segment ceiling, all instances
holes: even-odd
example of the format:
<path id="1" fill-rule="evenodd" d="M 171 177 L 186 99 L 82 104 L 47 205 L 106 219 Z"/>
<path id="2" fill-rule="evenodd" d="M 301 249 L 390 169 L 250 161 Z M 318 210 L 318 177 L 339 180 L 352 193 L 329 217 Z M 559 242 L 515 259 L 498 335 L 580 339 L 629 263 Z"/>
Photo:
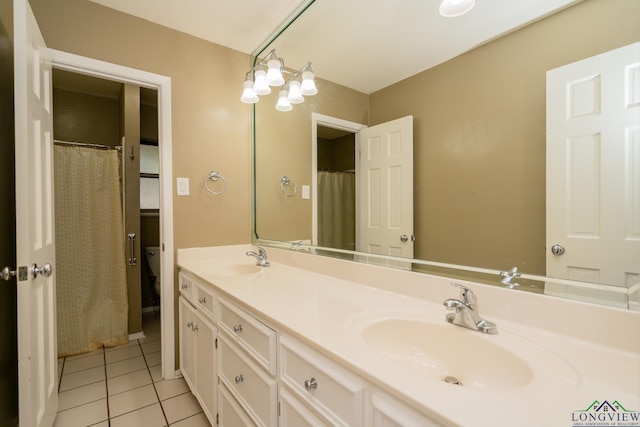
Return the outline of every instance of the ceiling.
<path id="1" fill-rule="evenodd" d="M 298 68 L 311 60 L 317 76 L 365 93 L 370 93 L 446 61 L 489 41 L 582 0 L 477 0 L 475 7 L 468 13 L 455 19 L 439 16 L 438 9 L 441 0 L 317 0 L 274 44 L 288 67 Z M 304 0 L 88 0 L 245 53 L 253 53 Z M 403 24 L 400 29 L 391 26 L 399 22 Z M 345 42 L 357 40 L 355 44 Z"/>
<path id="2" fill-rule="evenodd" d="M 249 54 L 253 52 L 304 0 L 145 0 L 89 0 L 91 1 L 197 37 Z"/>

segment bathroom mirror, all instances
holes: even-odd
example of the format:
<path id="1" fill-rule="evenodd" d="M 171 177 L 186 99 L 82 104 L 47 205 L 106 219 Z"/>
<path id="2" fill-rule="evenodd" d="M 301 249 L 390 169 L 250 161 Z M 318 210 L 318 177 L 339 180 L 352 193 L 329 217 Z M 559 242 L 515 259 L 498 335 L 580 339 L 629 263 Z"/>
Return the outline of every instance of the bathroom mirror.
<path id="1" fill-rule="evenodd" d="M 629 307 L 628 295 L 640 281 L 633 273 L 620 281 L 599 283 L 585 279 L 550 277 L 547 273 L 547 248 L 546 155 L 546 71 L 640 41 L 640 4 L 634 0 L 535 1 L 538 8 L 524 14 L 522 5 L 509 1 L 478 2 L 471 12 L 455 19 L 437 16 L 438 0 L 396 2 L 387 0 L 343 2 L 336 0 L 311 1 L 303 12 L 254 54 L 261 58 L 273 48 L 293 72 L 311 60 L 319 92 L 287 112 L 276 111 L 277 89 L 254 105 L 255 214 L 254 227 L 256 242 L 372 262 L 369 253 L 313 246 L 314 155 L 317 117 L 329 117 L 370 127 L 406 116 L 413 116 L 414 256 L 412 269 L 501 284 L 499 273 L 515 267 L 523 274 L 519 289 L 580 299 L 620 307 Z M 552 282 L 564 288 L 561 292 L 550 292 Z M 364 36 L 367 26 L 375 29 L 376 36 Z M 282 178 L 286 176 L 291 184 L 283 191 Z M 381 257 L 379 263 L 397 262 Z"/>

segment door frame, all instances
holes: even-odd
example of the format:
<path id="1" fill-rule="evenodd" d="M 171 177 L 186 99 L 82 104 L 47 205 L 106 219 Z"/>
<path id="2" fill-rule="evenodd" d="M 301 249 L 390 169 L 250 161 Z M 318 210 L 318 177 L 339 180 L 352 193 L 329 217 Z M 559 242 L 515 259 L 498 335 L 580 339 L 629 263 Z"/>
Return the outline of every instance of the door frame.
<path id="1" fill-rule="evenodd" d="M 161 343 L 162 375 L 165 380 L 172 379 L 176 376 L 175 362 L 174 277 L 173 203 L 172 192 L 172 132 L 171 109 L 171 78 L 169 77 L 94 59 L 50 48 L 53 68 L 76 73 L 119 82 L 132 84 L 158 91 L 158 130 L 160 174 L 160 227 L 162 288 L 160 304 L 161 314 Z"/>
<path id="2" fill-rule="evenodd" d="M 356 194 L 357 194 L 359 167 L 359 157 L 357 154 L 359 151 L 359 132 L 369 126 L 313 112 L 312 113 L 311 123 L 312 131 L 312 147 L 311 151 L 312 157 L 311 165 L 312 183 L 311 193 L 312 207 L 312 235 L 311 244 L 317 247 L 318 237 L 318 198 L 317 157 L 317 128 L 320 126 L 346 131 L 355 134 L 355 148 L 356 156 L 355 160 L 356 170 Z M 356 212 L 358 212 L 358 201 L 356 197 Z M 356 213 L 356 223 L 358 220 L 358 216 Z M 359 229 L 356 224 L 356 230 Z"/>

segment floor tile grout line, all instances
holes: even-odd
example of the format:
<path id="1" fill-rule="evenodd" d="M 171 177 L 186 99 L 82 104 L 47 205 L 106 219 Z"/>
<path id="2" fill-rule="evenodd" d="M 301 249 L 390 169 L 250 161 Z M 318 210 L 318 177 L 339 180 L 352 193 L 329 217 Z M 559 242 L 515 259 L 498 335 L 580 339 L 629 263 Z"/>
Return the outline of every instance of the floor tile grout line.
<path id="1" fill-rule="evenodd" d="M 151 378 L 153 388 L 156 395 L 157 400 L 163 415 L 166 425 L 167 426 L 169 426 L 169 422 L 163 406 L 158 393 L 155 382 L 153 381 L 153 377 L 145 356 L 143 351 L 143 357 L 149 374 Z M 142 344 L 141 344 L 138 339 L 138 342 L 140 346 L 141 352 L 142 350 Z"/>
<path id="2" fill-rule="evenodd" d="M 109 395 L 109 388 L 107 376 L 107 372 L 106 353 L 103 346 L 103 350 L 104 366 L 103 364 L 104 369 L 105 383 L 106 403 L 107 407 L 107 423 L 109 427 L 111 426 L 111 416 L 110 412 Z"/>

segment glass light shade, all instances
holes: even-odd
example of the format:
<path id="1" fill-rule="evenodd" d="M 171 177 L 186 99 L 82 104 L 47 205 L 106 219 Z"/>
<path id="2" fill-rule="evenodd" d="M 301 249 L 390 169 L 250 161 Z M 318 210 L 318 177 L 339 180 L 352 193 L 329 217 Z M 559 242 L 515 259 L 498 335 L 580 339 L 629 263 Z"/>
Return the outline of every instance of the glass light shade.
<path id="1" fill-rule="evenodd" d="M 257 95 L 267 95 L 271 93 L 271 89 L 267 83 L 266 76 L 267 75 L 266 71 L 262 69 L 255 70 L 254 77 L 255 81 L 254 86 L 254 90 Z"/>
<path id="2" fill-rule="evenodd" d="M 301 93 L 305 96 L 311 96 L 317 94 L 318 92 L 317 88 L 314 81 L 314 75 L 313 71 L 307 70 L 302 73 Z"/>
<path id="3" fill-rule="evenodd" d="M 254 82 L 249 79 L 245 80 L 243 85 L 244 87 L 241 97 L 241 102 L 251 104 L 258 102 L 259 99 L 254 89 Z"/>
<path id="4" fill-rule="evenodd" d="M 301 92 L 301 86 L 300 82 L 296 80 L 293 80 L 289 82 L 288 100 L 293 104 L 299 104 L 304 102 L 304 98 Z"/>
<path id="5" fill-rule="evenodd" d="M 280 69 L 281 67 L 281 63 L 279 59 L 272 59 L 267 62 L 268 68 L 266 78 L 268 85 L 273 86 L 280 86 L 284 84 L 284 79 L 282 73 Z"/>
<path id="6" fill-rule="evenodd" d="M 292 106 L 289 100 L 288 99 L 288 91 L 284 89 L 279 91 L 279 97 L 276 106 L 276 110 L 281 111 L 290 111 L 292 110 Z"/>
<path id="7" fill-rule="evenodd" d="M 475 0 L 443 0 L 439 8 L 439 11 L 442 16 L 449 17 L 455 17 L 460 16 L 466 13 L 472 9 L 475 4 Z"/>

